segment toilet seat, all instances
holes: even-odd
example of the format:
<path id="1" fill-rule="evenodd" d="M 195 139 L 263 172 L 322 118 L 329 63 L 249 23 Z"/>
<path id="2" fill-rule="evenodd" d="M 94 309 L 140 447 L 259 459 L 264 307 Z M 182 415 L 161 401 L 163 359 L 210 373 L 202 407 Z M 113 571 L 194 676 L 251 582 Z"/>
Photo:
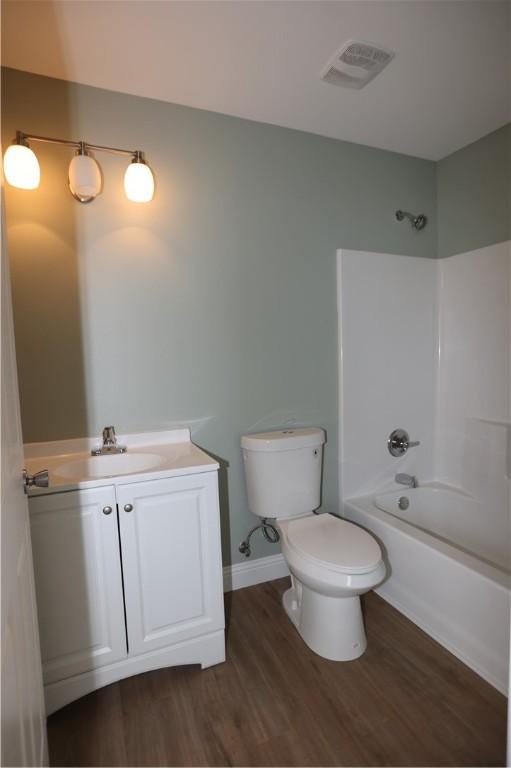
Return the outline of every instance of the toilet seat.
<path id="1" fill-rule="evenodd" d="M 377 568 L 382 559 L 382 552 L 377 542 L 368 532 L 352 523 L 329 514 L 320 514 L 286 521 L 282 527 L 289 547 L 306 560 L 329 570 L 344 574 L 366 574 Z"/>

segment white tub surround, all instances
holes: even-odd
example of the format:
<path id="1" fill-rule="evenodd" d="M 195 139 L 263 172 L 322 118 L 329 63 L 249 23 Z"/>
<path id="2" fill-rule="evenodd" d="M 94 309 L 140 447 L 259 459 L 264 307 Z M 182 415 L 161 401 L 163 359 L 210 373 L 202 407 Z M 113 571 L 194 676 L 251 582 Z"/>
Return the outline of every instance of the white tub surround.
<path id="1" fill-rule="evenodd" d="M 338 252 L 338 293 L 340 353 L 339 357 L 340 445 L 340 498 L 347 498 L 366 494 L 385 487 L 394 487 L 394 476 L 398 471 L 416 475 L 422 480 L 433 478 L 433 438 L 437 345 L 437 307 L 436 302 L 437 268 L 435 260 L 387 254 L 343 250 Z M 410 450 L 401 458 L 392 458 L 387 449 L 387 439 L 394 428 L 406 428 L 412 440 L 420 440 L 420 445 Z"/>
<path id="2" fill-rule="evenodd" d="M 164 433 L 126 436 L 120 439 L 129 449 L 123 454 L 90 456 L 95 441 L 74 441 L 28 447 L 27 467 L 31 473 L 48 467 L 50 474 L 50 487 L 31 489 L 29 503 L 46 702 L 48 714 L 92 690 L 128 676 L 170 665 L 200 664 L 203 668 L 225 660 L 223 594 L 218 495 L 217 462 L 191 443 L 188 429 Z"/>
<path id="3" fill-rule="evenodd" d="M 387 551 L 390 576 L 377 591 L 501 691 L 507 688 L 509 613 L 511 431 L 510 362 L 511 340 L 510 313 L 511 249 L 508 242 L 436 261 L 372 253 L 338 251 L 340 426 L 340 487 L 345 516 L 373 531 Z M 422 443 L 397 459 L 389 455 L 386 443 L 390 431 L 398 427 L 408 430 L 411 439 Z M 395 482 L 397 473 L 406 473 L 418 479 L 418 490 Z"/>
<path id="4" fill-rule="evenodd" d="M 440 327 L 438 388 L 435 451 L 435 477 L 440 481 L 463 489 L 484 503 L 484 520 L 495 536 L 509 543 L 511 519 L 511 358 L 511 242 L 506 242 L 443 259 L 439 263 Z"/>

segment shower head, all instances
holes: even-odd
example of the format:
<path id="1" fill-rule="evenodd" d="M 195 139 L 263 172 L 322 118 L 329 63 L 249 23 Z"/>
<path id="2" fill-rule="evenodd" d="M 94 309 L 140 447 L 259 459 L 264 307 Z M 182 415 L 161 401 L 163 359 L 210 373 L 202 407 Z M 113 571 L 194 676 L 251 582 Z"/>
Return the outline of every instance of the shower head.
<path id="1" fill-rule="evenodd" d="M 400 210 L 397 210 L 395 214 L 396 220 L 400 222 L 406 218 L 410 220 L 412 227 L 418 231 L 422 230 L 426 226 L 427 222 L 427 217 L 423 214 L 419 214 L 416 216 L 408 212 Z"/>

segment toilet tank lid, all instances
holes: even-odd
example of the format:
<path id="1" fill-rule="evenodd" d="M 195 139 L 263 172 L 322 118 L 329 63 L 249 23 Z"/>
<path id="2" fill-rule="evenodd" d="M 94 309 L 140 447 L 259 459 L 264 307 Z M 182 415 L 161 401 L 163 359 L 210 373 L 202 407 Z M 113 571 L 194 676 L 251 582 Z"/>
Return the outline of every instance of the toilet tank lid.
<path id="1" fill-rule="evenodd" d="M 264 451 L 269 452 L 273 451 L 294 450 L 306 447 L 321 446 L 325 441 L 325 431 L 321 428 L 313 427 L 264 432 L 246 435 L 242 435 L 241 442 L 242 448 L 255 451 Z"/>

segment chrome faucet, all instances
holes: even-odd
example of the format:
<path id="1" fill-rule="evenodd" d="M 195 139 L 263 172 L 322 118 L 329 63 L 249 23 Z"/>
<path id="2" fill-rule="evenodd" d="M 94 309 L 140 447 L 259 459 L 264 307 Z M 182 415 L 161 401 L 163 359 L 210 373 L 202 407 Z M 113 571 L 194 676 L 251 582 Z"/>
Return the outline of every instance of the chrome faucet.
<path id="1" fill-rule="evenodd" d="M 398 473 L 395 477 L 395 482 L 399 484 L 405 485 L 406 487 L 413 488 L 418 488 L 418 482 L 417 477 L 404 473 Z"/>
<path id="2" fill-rule="evenodd" d="M 116 453 L 115 454 L 125 453 L 127 451 L 127 447 L 118 444 L 114 426 L 110 426 L 107 426 L 103 429 L 102 436 L 103 443 L 101 448 L 94 449 L 90 452 L 94 456 Z"/>
<path id="3" fill-rule="evenodd" d="M 115 447 L 117 443 L 117 439 L 114 426 L 108 426 L 103 429 L 102 437 L 103 435 L 103 447 Z"/>

